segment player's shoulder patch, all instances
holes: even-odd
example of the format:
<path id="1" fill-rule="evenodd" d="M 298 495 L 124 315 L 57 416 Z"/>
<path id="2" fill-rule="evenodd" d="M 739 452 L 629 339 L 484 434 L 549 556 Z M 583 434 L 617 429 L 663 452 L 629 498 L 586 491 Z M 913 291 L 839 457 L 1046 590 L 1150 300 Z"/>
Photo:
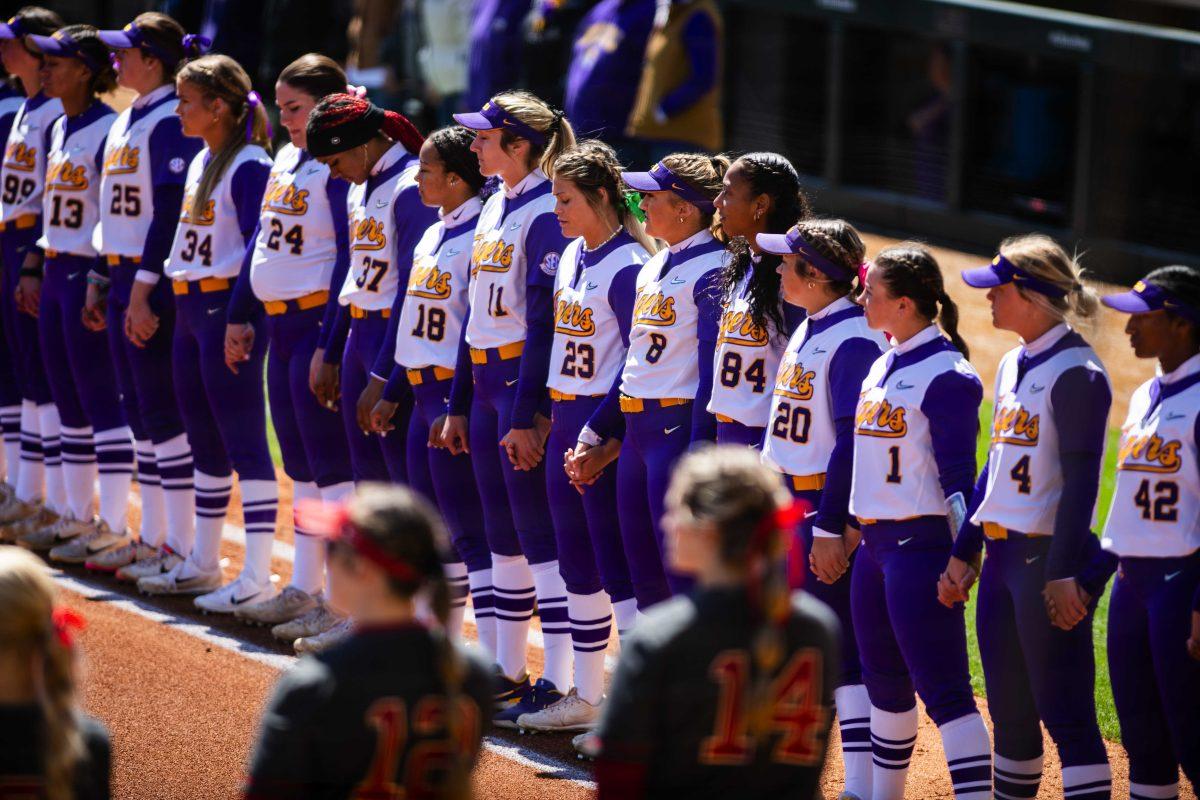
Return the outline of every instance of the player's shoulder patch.
<path id="1" fill-rule="evenodd" d="M 175 174 L 179 174 L 183 173 L 187 166 L 186 160 L 177 156 L 170 159 L 168 163 L 168 167 L 171 172 Z"/>
<path id="2" fill-rule="evenodd" d="M 540 265 L 542 272 L 551 277 L 555 276 L 558 270 L 561 255 L 557 252 L 549 252 L 544 255 Z"/>

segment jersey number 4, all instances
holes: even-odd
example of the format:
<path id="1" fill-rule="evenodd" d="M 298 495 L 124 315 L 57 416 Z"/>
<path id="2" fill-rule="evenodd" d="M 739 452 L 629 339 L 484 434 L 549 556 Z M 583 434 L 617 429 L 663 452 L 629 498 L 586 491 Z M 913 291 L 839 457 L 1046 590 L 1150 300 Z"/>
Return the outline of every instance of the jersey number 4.
<path id="1" fill-rule="evenodd" d="M 445 737 L 448 725 L 446 697 L 428 695 L 418 702 L 413 712 L 412 734 L 423 738 L 412 745 L 407 757 L 402 782 L 397 781 L 401 758 L 405 752 L 409 735 L 407 706 L 402 698 L 386 697 L 376 700 L 367 710 L 366 723 L 376 731 L 375 752 L 366 775 L 350 795 L 351 800 L 403 800 L 408 797 L 431 797 L 440 795 L 438 776 L 442 775 L 455 753 L 463 755 L 465 763 L 470 763 L 478 736 L 479 720 L 476 706 L 468 699 L 462 698 L 454 712 L 456 741 Z"/>
<path id="2" fill-rule="evenodd" d="M 823 658 L 818 650 L 809 648 L 796 652 L 772 682 L 765 696 L 770 706 L 763 710 L 762 729 L 779 737 L 770 757 L 773 762 L 793 766 L 817 765 L 821 752 L 819 740 L 827 712 L 822 702 Z M 701 741 L 699 762 L 707 765 L 743 765 L 751 763 L 757 748 L 757 740 L 750 730 L 749 688 L 750 672 L 749 654 L 743 650 L 728 650 L 720 652 L 710 665 L 709 674 L 718 684 L 719 691 L 715 730 Z"/>

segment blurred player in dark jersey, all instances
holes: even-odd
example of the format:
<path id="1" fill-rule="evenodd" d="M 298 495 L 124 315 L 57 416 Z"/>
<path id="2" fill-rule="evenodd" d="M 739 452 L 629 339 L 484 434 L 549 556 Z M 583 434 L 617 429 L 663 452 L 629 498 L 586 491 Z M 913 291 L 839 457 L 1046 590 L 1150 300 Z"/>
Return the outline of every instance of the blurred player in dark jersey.
<path id="1" fill-rule="evenodd" d="M 790 594 L 785 572 L 786 550 L 802 513 L 776 474 L 761 464 L 757 452 L 743 447 L 717 446 L 690 453 L 678 463 L 668 494 L 665 524 L 671 568 L 696 576 L 697 589 L 652 608 L 625 642 L 599 730 L 598 785 L 600 798 L 816 798 L 831 720 L 832 697 L 838 673 L 838 625 L 830 609 L 805 593 Z"/>
<path id="2" fill-rule="evenodd" d="M 355 621 L 353 634 L 346 641 L 312 658 L 306 658 L 282 678 L 267 708 L 252 759 L 246 798 L 453 798 L 469 796 L 469 776 L 492 708 L 492 687 L 488 666 L 454 646 L 444 631 L 450 600 L 440 553 L 446 545 L 445 527 L 430 506 L 406 487 L 367 485 L 345 507 L 313 505 L 302 511 L 308 529 L 328 534 L 329 603 Z M 417 608 L 427 603 L 439 626 L 428 626 L 419 621 Z"/>

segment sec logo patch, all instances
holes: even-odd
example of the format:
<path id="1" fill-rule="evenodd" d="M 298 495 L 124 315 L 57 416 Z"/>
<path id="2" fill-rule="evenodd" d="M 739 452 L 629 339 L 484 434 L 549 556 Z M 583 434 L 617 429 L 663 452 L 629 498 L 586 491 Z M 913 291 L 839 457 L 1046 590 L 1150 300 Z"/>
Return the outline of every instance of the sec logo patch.
<path id="1" fill-rule="evenodd" d="M 555 252 L 550 252 L 545 255 L 540 265 L 541 270 L 546 274 L 550 276 L 556 275 L 558 269 L 560 257 L 559 253 Z"/>
<path id="2" fill-rule="evenodd" d="M 178 174 L 183 172 L 186 166 L 184 158 L 176 157 L 171 159 L 168 165 L 171 172 Z"/>

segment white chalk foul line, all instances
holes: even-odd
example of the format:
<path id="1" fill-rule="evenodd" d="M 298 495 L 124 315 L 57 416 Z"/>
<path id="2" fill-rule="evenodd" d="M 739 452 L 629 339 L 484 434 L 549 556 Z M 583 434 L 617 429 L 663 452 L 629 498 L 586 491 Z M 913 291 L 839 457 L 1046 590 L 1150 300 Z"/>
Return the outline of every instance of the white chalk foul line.
<path id="1" fill-rule="evenodd" d="M 54 569 L 53 577 L 61 587 L 91 600 L 101 601 L 121 610 L 170 627 L 214 646 L 265 665 L 280 672 L 290 669 L 297 661 L 296 657 L 276 653 L 200 623 L 194 622 L 157 608 L 147 601 L 118 593 L 102 585 Z M 553 771 L 555 777 L 578 785 L 590 791 L 596 788 L 586 771 L 575 763 L 519 747 L 501 740 L 485 738 L 484 745 L 488 750 L 524 767 L 540 771 Z"/>

